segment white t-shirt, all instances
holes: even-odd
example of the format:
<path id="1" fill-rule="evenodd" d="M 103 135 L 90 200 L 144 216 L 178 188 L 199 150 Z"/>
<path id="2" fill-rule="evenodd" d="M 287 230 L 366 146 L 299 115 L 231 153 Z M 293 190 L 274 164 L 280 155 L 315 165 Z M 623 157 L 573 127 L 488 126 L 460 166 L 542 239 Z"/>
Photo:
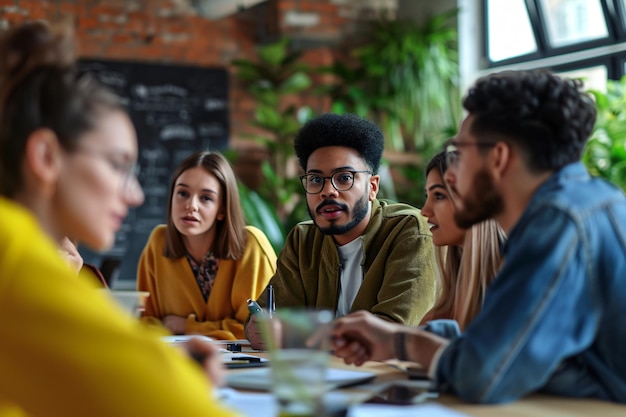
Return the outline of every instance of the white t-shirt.
<path id="1" fill-rule="evenodd" d="M 349 313 L 363 280 L 363 273 L 361 265 L 361 261 L 363 256 L 363 252 L 361 239 L 360 237 L 342 246 L 337 246 L 338 251 L 341 264 L 339 298 L 336 313 L 336 317 L 340 317 Z"/>

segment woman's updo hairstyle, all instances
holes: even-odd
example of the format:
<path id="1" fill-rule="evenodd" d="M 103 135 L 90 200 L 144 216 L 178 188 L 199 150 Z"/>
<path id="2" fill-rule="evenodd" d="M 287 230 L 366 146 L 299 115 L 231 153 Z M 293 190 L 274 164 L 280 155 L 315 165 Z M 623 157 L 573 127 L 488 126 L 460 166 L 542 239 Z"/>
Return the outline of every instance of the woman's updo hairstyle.
<path id="1" fill-rule="evenodd" d="M 77 70 L 73 34 L 69 26 L 51 26 L 43 22 L 37 21 L 23 24 L 10 29 L 0 36 L 0 194 L 11 198 L 23 183 L 21 168 L 28 138 L 36 129 L 50 129 L 56 136 L 61 146 L 68 152 L 75 151 L 83 134 L 93 129 L 99 117 L 103 112 L 122 109 L 119 98 L 88 74 L 82 74 Z"/>

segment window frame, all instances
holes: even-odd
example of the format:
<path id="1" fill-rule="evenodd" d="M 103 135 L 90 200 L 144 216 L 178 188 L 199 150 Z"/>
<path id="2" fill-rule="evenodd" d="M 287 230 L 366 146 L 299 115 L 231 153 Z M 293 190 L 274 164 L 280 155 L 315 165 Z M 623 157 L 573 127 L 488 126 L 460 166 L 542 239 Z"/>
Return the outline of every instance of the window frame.
<path id="1" fill-rule="evenodd" d="M 527 64 L 544 59 L 557 58 L 565 55 L 587 51 L 600 50 L 599 55 L 569 62 L 559 63 L 548 67 L 539 65 L 537 67 L 549 68 L 558 71 L 568 71 L 596 65 L 606 65 L 609 79 L 618 79 L 625 73 L 624 66 L 626 62 L 626 6 L 624 0 L 599 0 L 607 28 L 607 36 L 603 38 L 584 41 L 556 47 L 550 46 L 546 17 L 542 9 L 541 0 L 523 0 L 526 6 L 532 30 L 538 51 L 493 62 L 489 57 L 488 0 L 481 0 L 483 22 L 483 41 L 482 62 L 486 64 L 484 70 L 495 71 L 500 67 L 513 66 L 517 64 Z M 609 50 L 617 45 L 623 46 L 617 50 Z"/>

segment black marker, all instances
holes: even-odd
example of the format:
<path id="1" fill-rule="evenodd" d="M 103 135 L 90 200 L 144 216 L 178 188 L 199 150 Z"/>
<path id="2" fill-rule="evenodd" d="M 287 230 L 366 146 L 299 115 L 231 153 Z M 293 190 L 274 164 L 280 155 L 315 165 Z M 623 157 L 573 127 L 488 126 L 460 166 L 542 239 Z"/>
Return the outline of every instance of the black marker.
<path id="1" fill-rule="evenodd" d="M 241 356 L 237 357 L 232 357 L 231 360 L 234 361 L 250 363 L 257 363 L 261 362 L 261 358 L 260 357 L 246 356 Z"/>

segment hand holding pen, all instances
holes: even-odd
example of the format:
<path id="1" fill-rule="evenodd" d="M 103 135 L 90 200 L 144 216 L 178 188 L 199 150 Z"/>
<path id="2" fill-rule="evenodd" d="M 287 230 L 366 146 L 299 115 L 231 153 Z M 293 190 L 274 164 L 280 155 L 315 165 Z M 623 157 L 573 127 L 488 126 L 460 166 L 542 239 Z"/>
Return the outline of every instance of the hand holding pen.
<path id="1" fill-rule="evenodd" d="M 249 313 L 253 316 L 256 316 L 264 314 L 264 312 L 257 302 L 251 299 L 247 299 L 247 305 Z"/>
<path id="2" fill-rule="evenodd" d="M 257 302 L 251 299 L 247 299 L 247 304 L 248 310 L 251 315 L 250 319 L 246 324 L 246 335 L 253 349 L 264 350 L 268 347 L 265 342 L 264 337 L 259 326 L 260 325 L 259 321 L 266 317 L 271 318 L 275 310 L 274 291 L 273 286 L 269 285 L 266 291 L 267 301 L 267 313 L 262 309 Z"/>
<path id="3" fill-rule="evenodd" d="M 254 316 L 259 315 L 267 314 L 271 318 L 275 310 L 274 291 L 273 286 L 270 284 L 267 288 L 267 312 L 264 312 L 257 302 L 251 299 L 247 299 L 247 304 L 249 313 Z"/>
<path id="4" fill-rule="evenodd" d="M 249 299 L 247 301 L 247 305 L 250 316 L 249 320 L 245 325 L 245 333 L 253 349 L 262 350 L 266 349 L 263 336 L 259 327 L 259 321 L 263 320 L 265 313 L 255 300 Z"/>

